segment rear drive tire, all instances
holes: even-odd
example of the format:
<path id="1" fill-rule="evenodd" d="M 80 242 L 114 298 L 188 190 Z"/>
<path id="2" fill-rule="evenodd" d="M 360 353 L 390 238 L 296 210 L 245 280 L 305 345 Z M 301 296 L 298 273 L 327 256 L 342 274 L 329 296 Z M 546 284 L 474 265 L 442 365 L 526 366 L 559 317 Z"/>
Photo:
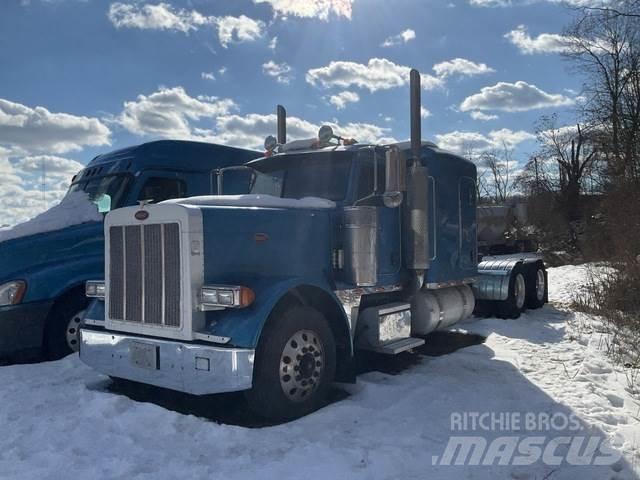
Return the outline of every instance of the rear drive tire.
<path id="1" fill-rule="evenodd" d="M 497 302 L 497 313 L 498 317 L 508 319 L 517 319 L 525 308 L 526 292 L 525 270 L 521 265 L 517 265 L 512 271 L 510 275 L 508 296 L 506 300 Z"/>
<path id="2" fill-rule="evenodd" d="M 88 301 L 82 294 L 62 297 L 55 304 L 49 315 L 45 332 L 45 337 L 44 341 L 45 345 L 47 358 L 50 360 L 58 360 L 70 354 L 78 351 L 79 343 L 79 329 L 81 320 L 80 315 L 86 309 Z"/>
<path id="3" fill-rule="evenodd" d="M 527 281 L 527 288 L 526 307 L 530 309 L 539 309 L 546 303 L 546 299 L 548 295 L 548 284 L 546 271 L 542 262 L 537 262 L 531 267 Z"/>
<path id="4" fill-rule="evenodd" d="M 324 316 L 312 307 L 294 306 L 268 320 L 263 330 L 256 352 L 253 379 L 253 388 L 245 393 L 250 409 L 260 416 L 273 421 L 284 421 L 298 418 L 314 411 L 322 406 L 335 375 L 336 363 L 336 349 L 333 334 Z"/>

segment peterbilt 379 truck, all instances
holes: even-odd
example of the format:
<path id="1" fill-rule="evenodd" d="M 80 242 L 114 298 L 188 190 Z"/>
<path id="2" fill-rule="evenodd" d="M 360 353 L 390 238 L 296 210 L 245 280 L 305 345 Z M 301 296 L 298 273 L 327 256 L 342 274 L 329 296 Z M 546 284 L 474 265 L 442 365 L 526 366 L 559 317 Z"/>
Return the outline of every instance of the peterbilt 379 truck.
<path id="1" fill-rule="evenodd" d="M 546 276 L 541 260 L 492 258 L 477 264 L 475 164 L 420 139 L 420 78 L 417 71 L 411 71 L 411 142 L 386 145 L 368 145 L 334 136 L 330 128 L 323 126 L 317 139 L 287 143 L 284 109 L 278 108 L 278 139 L 266 139 L 267 155 L 245 165 L 252 175 L 250 195 L 194 198 L 116 210 L 106 217 L 106 280 L 87 283 L 87 295 L 98 298 L 87 312 L 81 334 L 80 359 L 113 379 L 125 379 L 198 395 L 244 390 L 251 409 L 270 419 L 292 419 L 318 408 L 332 381 L 355 382 L 354 357 L 359 349 L 394 355 L 422 345 L 428 333 L 443 329 L 471 316 L 477 302 L 500 316 L 517 317 L 524 308 L 538 308 L 545 302 Z M 218 177 L 224 194 L 226 178 L 234 173 L 223 169 Z"/>
<path id="2" fill-rule="evenodd" d="M 0 359 L 16 360 L 37 358 L 43 352 L 49 359 L 55 359 L 77 350 L 79 315 L 87 306 L 84 288 L 85 281 L 103 277 L 104 259 L 103 221 L 82 223 L 51 231 L 0 241 Z M 121 207 L 135 205 L 141 201 L 157 202 L 171 198 L 216 193 L 217 183 L 215 173 L 219 168 L 242 164 L 259 156 L 258 152 L 207 143 L 165 140 L 148 143 L 97 156 L 73 178 L 69 192 L 85 192 L 101 213 Z M 239 193 L 246 191 L 247 182 L 229 186 L 229 191 Z"/>

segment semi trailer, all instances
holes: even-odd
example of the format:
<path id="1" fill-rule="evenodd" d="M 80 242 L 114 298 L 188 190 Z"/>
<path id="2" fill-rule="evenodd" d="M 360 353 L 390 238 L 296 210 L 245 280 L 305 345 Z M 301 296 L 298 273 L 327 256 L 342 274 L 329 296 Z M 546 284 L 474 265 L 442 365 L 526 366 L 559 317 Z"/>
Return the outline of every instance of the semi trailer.
<path id="1" fill-rule="evenodd" d="M 411 141 L 385 145 L 363 144 L 336 135 L 325 125 L 315 139 L 287 142 L 285 110 L 278 106 L 278 135 L 265 140 L 266 155 L 239 168 L 220 170 L 218 192 L 226 193 L 226 182 L 243 169 L 252 176 L 248 195 L 208 196 L 119 209 L 106 215 L 105 280 L 87 282 L 87 294 L 94 298 L 81 331 L 80 360 L 114 379 L 125 379 L 197 395 L 244 390 L 250 408 L 262 416 L 276 420 L 296 418 L 320 407 L 332 381 L 355 382 L 355 356 L 360 349 L 392 356 L 421 346 L 432 331 L 446 329 L 471 316 L 476 307 L 503 317 L 517 317 L 525 308 L 539 308 L 546 301 L 546 273 L 542 260 L 518 257 L 478 259 L 476 212 L 476 167 L 472 162 L 421 140 L 420 75 L 411 71 Z"/>
<path id="2" fill-rule="evenodd" d="M 104 276 L 104 242 L 102 216 L 111 210 L 144 202 L 159 202 L 169 198 L 216 193 L 217 183 L 215 173 L 219 168 L 242 164 L 261 155 L 255 151 L 197 142 L 163 140 L 130 147 L 97 156 L 73 178 L 68 195 L 85 195 L 96 207 L 95 220 L 83 222 L 72 218 L 62 222 L 63 227 L 38 232 L 36 227 L 30 233 L 3 241 L 0 235 L 0 359 L 12 361 L 42 358 L 57 359 L 77 350 L 80 318 L 87 305 L 84 288 L 85 281 Z M 239 193 L 246 191 L 248 185 L 246 181 L 229 187 L 229 191 Z M 72 210 L 66 211 L 69 216 L 80 215 Z"/>

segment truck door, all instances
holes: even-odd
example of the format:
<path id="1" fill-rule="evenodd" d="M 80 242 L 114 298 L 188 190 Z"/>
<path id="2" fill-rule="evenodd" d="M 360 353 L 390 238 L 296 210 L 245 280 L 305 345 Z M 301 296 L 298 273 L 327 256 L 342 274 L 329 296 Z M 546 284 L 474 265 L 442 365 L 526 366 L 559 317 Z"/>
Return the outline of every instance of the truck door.
<path id="1" fill-rule="evenodd" d="M 384 191 L 385 177 L 384 153 L 377 153 L 377 185 L 374 190 L 377 195 L 372 195 L 374 188 L 373 153 L 369 151 L 362 151 L 356 164 L 355 191 L 354 200 L 365 199 L 357 203 L 361 205 L 370 205 L 376 207 L 378 216 L 378 233 L 377 237 L 378 251 L 378 275 L 395 275 L 400 271 L 401 257 L 400 247 L 401 237 L 401 223 L 400 208 L 389 208 L 384 206 L 381 195 Z M 385 278 L 379 278 L 379 281 L 384 282 Z M 393 277 L 390 281 L 396 281 Z"/>
<path id="2" fill-rule="evenodd" d="M 459 183 L 459 255 L 461 268 L 475 268 L 477 259 L 476 256 L 476 188 L 474 179 L 469 177 L 461 177 Z"/>

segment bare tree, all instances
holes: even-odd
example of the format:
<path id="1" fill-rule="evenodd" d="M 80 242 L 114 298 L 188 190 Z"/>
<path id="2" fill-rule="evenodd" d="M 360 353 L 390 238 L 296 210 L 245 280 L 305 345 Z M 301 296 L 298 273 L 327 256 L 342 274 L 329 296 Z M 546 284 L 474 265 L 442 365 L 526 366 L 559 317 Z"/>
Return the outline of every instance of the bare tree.
<path id="1" fill-rule="evenodd" d="M 637 128 L 633 129 L 629 123 L 637 122 L 640 114 L 636 92 L 638 86 L 637 69 L 640 57 L 640 18 L 631 16 L 622 16 L 608 9 L 583 9 L 582 13 L 566 32 L 570 45 L 566 56 L 586 77 L 584 92 L 586 99 L 584 113 L 589 123 L 595 126 L 600 137 L 601 151 L 607 158 L 612 177 L 624 177 L 634 170 L 634 145 L 637 141 Z"/>
<path id="2" fill-rule="evenodd" d="M 640 17 L 640 0 L 626 0 L 620 1 L 620 0 L 612 4 L 605 4 L 601 6 L 589 6 L 579 7 L 580 9 L 588 11 L 603 12 L 613 16 L 628 17 L 636 18 Z"/>
<path id="3" fill-rule="evenodd" d="M 516 186 L 512 176 L 512 170 L 514 162 L 512 155 L 512 150 L 508 148 L 506 144 L 503 144 L 503 149 L 499 150 L 495 149 L 481 153 L 480 160 L 481 166 L 487 169 L 481 174 L 486 176 L 483 187 L 490 198 L 497 203 L 504 203 L 513 192 Z"/>
<path id="4" fill-rule="evenodd" d="M 553 115 L 548 117 L 543 117 L 537 127 L 537 136 L 540 147 L 540 154 L 538 158 L 542 158 L 547 162 L 551 161 L 556 164 L 558 169 L 556 189 L 560 196 L 560 200 L 566 213 L 568 221 L 575 221 L 581 217 L 580 206 L 580 195 L 582 191 L 584 177 L 590 174 L 598 157 L 598 151 L 591 140 L 591 131 L 578 123 L 575 127 L 558 127 L 557 122 L 557 117 Z"/>

